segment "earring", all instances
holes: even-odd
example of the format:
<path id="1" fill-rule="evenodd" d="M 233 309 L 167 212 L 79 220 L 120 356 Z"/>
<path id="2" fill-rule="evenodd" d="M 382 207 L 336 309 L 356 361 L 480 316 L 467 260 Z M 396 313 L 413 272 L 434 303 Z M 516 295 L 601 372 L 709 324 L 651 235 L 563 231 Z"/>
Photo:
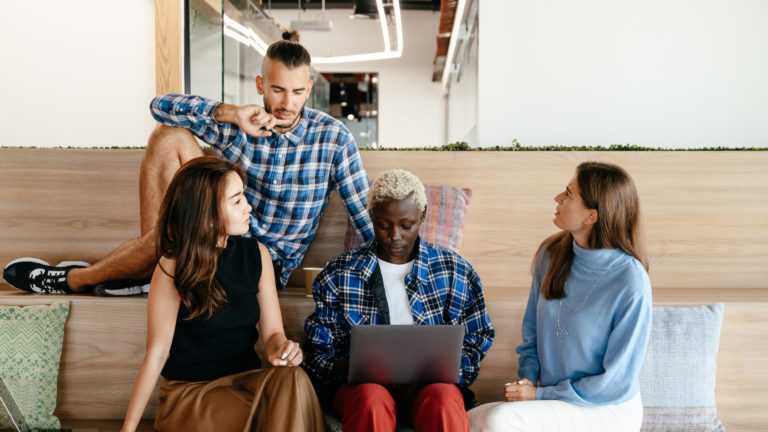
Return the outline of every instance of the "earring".
<path id="1" fill-rule="evenodd" d="M 587 221 L 584 221 L 584 225 L 587 225 Z"/>

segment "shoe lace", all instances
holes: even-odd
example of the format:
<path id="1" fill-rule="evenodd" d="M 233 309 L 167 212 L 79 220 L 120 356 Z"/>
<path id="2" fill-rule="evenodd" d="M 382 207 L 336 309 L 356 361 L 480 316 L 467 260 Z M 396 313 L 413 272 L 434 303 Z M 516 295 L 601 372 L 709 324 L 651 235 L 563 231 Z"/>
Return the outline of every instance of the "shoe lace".
<path id="1" fill-rule="evenodd" d="M 52 269 L 42 269 L 41 273 L 31 276 L 31 285 L 33 289 L 36 288 L 41 291 L 47 293 L 62 293 L 66 292 L 64 288 L 66 285 L 66 278 L 67 274 L 66 270 Z"/>

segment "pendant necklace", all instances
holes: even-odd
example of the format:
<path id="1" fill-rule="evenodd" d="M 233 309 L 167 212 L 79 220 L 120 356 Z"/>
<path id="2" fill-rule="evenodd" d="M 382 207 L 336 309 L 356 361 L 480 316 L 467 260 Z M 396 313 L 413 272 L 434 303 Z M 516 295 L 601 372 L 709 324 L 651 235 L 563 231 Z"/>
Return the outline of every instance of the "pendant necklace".
<path id="1" fill-rule="evenodd" d="M 555 334 L 560 342 L 563 343 L 568 339 L 569 333 L 565 327 L 561 327 L 560 318 L 560 313 L 563 299 L 561 298 L 558 306 L 557 321 L 557 327 L 555 331 Z M 583 299 L 569 316 L 568 320 L 565 324 L 569 324 L 573 317 L 590 296 L 593 291 L 599 282 L 608 270 L 607 269 L 601 273 L 589 291 Z"/>

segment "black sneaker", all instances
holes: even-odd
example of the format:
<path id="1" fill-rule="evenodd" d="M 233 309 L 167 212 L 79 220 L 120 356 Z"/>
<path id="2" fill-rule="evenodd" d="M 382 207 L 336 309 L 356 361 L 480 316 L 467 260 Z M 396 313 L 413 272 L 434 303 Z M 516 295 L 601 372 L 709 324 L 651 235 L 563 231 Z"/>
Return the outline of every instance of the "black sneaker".
<path id="1" fill-rule="evenodd" d="M 68 286 L 66 282 L 67 274 L 71 269 L 76 268 L 87 267 L 89 263 L 81 262 L 62 262 L 63 266 L 50 266 L 47 262 L 33 258 L 19 258 L 6 265 L 3 272 L 3 278 L 10 284 L 16 288 L 21 290 L 35 293 L 54 294 L 69 294 L 74 292 Z"/>
<path id="2" fill-rule="evenodd" d="M 136 296 L 146 294 L 149 292 L 150 284 L 150 278 L 144 279 L 124 279 L 108 281 L 96 286 L 96 292 L 98 295 L 115 297 L 126 296 Z"/>

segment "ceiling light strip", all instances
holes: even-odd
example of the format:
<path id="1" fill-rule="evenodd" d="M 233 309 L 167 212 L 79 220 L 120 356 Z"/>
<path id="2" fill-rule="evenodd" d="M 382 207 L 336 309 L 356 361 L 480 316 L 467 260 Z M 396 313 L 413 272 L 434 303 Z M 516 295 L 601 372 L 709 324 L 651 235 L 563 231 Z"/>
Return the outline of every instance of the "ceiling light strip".
<path id="1" fill-rule="evenodd" d="M 347 63 L 368 61 L 392 59 L 401 57 L 403 49 L 403 39 L 402 20 L 399 0 L 393 0 L 397 43 L 397 49 L 392 51 L 384 10 L 383 0 L 377 0 L 383 37 L 385 42 L 385 51 L 343 56 L 321 57 L 312 57 L 312 64 L 326 64 Z M 223 30 L 224 35 L 230 37 L 247 46 L 251 46 L 262 55 L 266 55 L 268 44 L 257 34 L 253 30 L 242 25 L 225 14 L 223 14 L 224 27 Z M 450 39 L 453 43 L 454 38 Z"/>
<path id="2" fill-rule="evenodd" d="M 386 14 L 384 10 L 383 0 L 376 0 L 377 7 L 379 16 L 379 20 L 381 28 L 383 40 L 384 40 L 384 52 L 389 52 L 391 48 L 391 44 L 386 19 Z"/>
<path id="3" fill-rule="evenodd" d="M 466 5 L 466 0 L 458 0 L 450 40 L 441 82 L 443 90 L 447 90 L 447 86 L 451 76 L 450 72 L 454 63 L 454 59 L 457 41 L 459 37 L 459 31 L 463 18 Z"/>
<path id="4" fill-rule="evenodd" d="M 242 25 L 229 17 L 225 14 L 223 17 L 224 24 L 223 31 L 224 35 L 230 37 L 247 46 L 251 46 L 262 55 L 266 55 L 267 46 L 263 40 L 252 30 Z"/>
<path id="5" fill-rule="evenodd" d="M 347 63 L 367 61 L 391 59 L 400 57 L 401 55 L 393 51 L 387 52 L 377 52 L 343 56 L 325 57 L 312 57 L 312 64 L 326 64 Z"/>

